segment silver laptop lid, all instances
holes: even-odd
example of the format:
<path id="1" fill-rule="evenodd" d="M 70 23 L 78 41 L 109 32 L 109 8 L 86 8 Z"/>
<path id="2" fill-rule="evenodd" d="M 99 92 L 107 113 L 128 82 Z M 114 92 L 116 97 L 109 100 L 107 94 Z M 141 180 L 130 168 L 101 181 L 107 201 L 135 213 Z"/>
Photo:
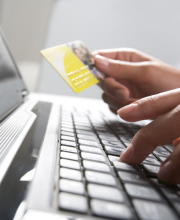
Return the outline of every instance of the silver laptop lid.
<path id="1" fill-rule="evenodd" d="M 0 122 L 23 101 L 23 97 L 27 92 L 25 85 L 22 79 L 15 63 L 9 49 L 8 49 L 7 45 L 3 36 L 2 30 L 0 28 Z"/>

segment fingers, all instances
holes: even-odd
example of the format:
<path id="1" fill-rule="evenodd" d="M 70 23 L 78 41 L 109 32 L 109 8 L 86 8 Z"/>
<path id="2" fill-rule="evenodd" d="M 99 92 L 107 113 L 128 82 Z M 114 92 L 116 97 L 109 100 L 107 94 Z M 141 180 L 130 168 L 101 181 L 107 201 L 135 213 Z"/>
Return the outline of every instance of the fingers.
<path id="1" fill-rule="evenodd" d="M 148 73 L 148 69 L 150 69 L 153 64 L 151 61 L 138 62 L 134 62 L 119 60 L 111 59 L 98 55 L 96 55 L 95 58 L 95 64 L 97 68 L 103 72 L 108 76 L 112 77 L 116 79 L 121 79 L 119 78 L 134 80 L 132 81 L 140 83 L 143 82 L 147 77 Z"/>
<path id="2" fill-rule="evenodd" d="M 171 142 L 180 136 L 180 123 L 176 123 L 180 121 L 180 105 L 179 105 L 169 112 L 159 117 L 149 124 L 140 130 L 134 137 L 131 143 L 129 148 L 121 155 L 120 160 L 123 162 L 131 164 L 139 164 L 158 146 L 164 145 Z"/>
<path id="3" fill-rule="evenodd" d="M 120 117 L 127 121 L 131 121 L 132 122 L 147 119 L 155 118 L 163 114 L 164 114 L 177 106 L 180 102 L 180 89 L 177 89 L 170 91 L 158 94 L 159 95 L 150 96 L 139 100 L 134 103 L 119 110 L 118 111 L 118 115 L 119 113 Z"/>
<path id="4" fill-rule="evenodd" d="M 117 98 L 115 99 L 123 100 L 127 99 L 129 96 L 129 90 L 123 85 L 117 82 L 114 78 L 108 77 L 106 78 L 100 82 L 100 85 L 101 87 L 105 92 L 106 93 L 111 96 Z"/>
<path id="5" fill-rule="evenodd" d="M 109 106 L 110 111 L 113 113 L 117 115 L 117 110 L 112 107 Z"/>
<path id="6" fill-rule="evenodd" d="M 112 49 L 98 50 L 93 52 L 93 54 L 94 56 L 99 55 L 112 59 L 125 61 L 134 62 L 140 62 L 154 60 L 156 59 L 144 53 L 134 49 L 130 48 L 119 48 L 117 49 Z"/>
<path id="7" fill-rule="evenodd" d="M 180 181 L 180 148 L 180 144 L 178 144 L 165 163 L 161 166 L 158 176 L 158 178 L 162 181 L 166 183 L 173 184 L 178 184 Z"/>
<path id="8" fill-rule="evenodd" d="M 106 93 L 103 93 L 102 98 L 104 102 L 108 104 L 110 109 L 113 113 L 117 114 L 117 111 L 119 108 L 129 104 L 130 103 L 132 103 L 132 99 L 134 102 L 134 99 L 129 98 L 125 100 L 119 100 L 111 96 Z"/>

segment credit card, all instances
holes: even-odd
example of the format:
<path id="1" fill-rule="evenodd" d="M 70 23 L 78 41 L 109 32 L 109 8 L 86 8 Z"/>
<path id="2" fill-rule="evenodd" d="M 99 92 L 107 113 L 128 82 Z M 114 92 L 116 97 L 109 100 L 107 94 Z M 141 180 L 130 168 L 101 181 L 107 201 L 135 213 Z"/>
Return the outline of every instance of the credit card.
<path id="1" fill-rule="evenodd" d="M 106 77 L 106 75 L 98 70 L 95 66 L 94 64 L 94 60 L 92 55 L 83 42 L 79 41 L 75 41 L 69 43 L 50 48 L 42 50 L 41 49 L 41 53 L 62 77 L 74 91 L 74 92 L 78 93 L 99 82 Z"/>

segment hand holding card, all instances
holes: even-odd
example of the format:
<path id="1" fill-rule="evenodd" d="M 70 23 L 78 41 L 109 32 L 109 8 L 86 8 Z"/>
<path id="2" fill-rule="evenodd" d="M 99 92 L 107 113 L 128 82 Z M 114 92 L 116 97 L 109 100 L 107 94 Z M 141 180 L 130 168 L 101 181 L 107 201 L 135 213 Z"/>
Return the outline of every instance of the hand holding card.
<path id="1" fill-rule="evenodd" d="M 93 56 L 81 41 L 76 41 L 70 43 L 43 50 L 42 49 L 41 53 L 49 62 L 63 78 L 76 93 L 78 93 L 95 84 L 100 83 L 98 82 L 104 78 L 105 78 L 105 74 L 104 74 L 95 68 Z"/>

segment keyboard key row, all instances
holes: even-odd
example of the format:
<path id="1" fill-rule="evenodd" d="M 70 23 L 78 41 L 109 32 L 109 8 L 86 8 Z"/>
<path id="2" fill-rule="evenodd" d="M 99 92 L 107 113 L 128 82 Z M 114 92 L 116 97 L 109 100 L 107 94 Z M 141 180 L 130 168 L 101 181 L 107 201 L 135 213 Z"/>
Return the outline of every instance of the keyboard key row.
<path id="1" fill-rule="evenodd" d="M 171 202 L 175 209 L 179 212 L 180 206 L 178 191 L 167 190 L 166 186 L 157 182 L 157 179 L 153 179 L 152 182 L 147 179 L 138 166 L 132 166 L 120 162 L 119 157 L 132 140 L 133 136 L 140 128 L 139 126 L 135 127 L 125 124 L 118 128 L 119 124 L 107 126 L 101 118 L 97 123 L 97 119 L 89 119 L 85 116 L 74 116 L 73 121 L 67 118 L 63 120 L 61 132 L 60 174 L 59 187 L 60 192 L 59 201 L 59 207 L 67 210 L 85 213 L 89 210 L 87 197 L 88 197 L 91 211 L 94 215 L 108 218 L 119 219 L 134 219 L 136 215 L 128 201 L 127 193 L 132 200 L 134 207 L 140 219 L 144 220 L 165 219 L 177 219 L 170 208 L 166 205 L 165 200 L 162 194 Z M 158 146 L 151 155 L 150 155 L 143 161 L 141 166 L 147 175 L 151 177 L 156 177 L 161 163 L 169 156 L 173 146 L 168 147 Z M 160 187 L 158 192 L 153 186 Z M 70 204 L 74 201 L 79 202 L 79 204 Z M 141 210 L 139 205 L 144 206 L 144 210 Z M 161 212 L 166 208 L 166 214 Z M 157 203 L 159 208 L 157 212 Z"/>

